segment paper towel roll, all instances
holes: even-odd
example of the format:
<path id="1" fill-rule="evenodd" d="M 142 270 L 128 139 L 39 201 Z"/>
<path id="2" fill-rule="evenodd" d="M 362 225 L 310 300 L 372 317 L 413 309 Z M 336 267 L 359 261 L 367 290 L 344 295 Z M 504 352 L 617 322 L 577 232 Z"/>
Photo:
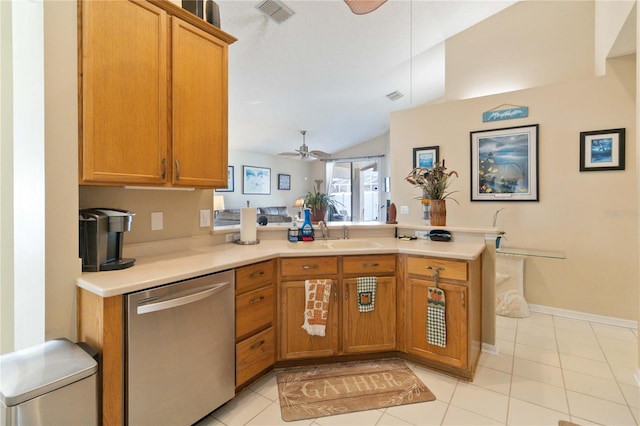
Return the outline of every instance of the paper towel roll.
<path id="1" fill-rule="evenodd" d="M 241 241 L 246 242 L 253 242 L 257 240 L 257 233 L 256 222 L 257 212 L 256 208 L 247 207 L 241 209 L 240 225 L 240 237 Z"/>

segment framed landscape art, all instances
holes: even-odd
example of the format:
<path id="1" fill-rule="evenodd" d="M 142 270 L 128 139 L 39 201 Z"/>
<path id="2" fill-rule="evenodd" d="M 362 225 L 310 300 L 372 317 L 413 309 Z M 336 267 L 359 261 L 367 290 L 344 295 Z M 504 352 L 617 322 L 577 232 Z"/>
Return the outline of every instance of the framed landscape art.
<path id="1" fill-rule="evenodd" d="M 271 169 L 269 168 L 249 166 L 243 166 L 243 194 L 266 195 L 271 194 Z"/>
<path id="2" fill-rule="evenodd" d="M 532 125 L 470 132 L 471 156 L 471 201 L 539 201 L 538 184 L 538 124 Z"/>
<path id="3" fill-rule="evenodd" d="M 625 170 L 625 128 L 618 129 L 614 129 L 583 132 L 580 133 L 580 171 L 594 171 Z"/>

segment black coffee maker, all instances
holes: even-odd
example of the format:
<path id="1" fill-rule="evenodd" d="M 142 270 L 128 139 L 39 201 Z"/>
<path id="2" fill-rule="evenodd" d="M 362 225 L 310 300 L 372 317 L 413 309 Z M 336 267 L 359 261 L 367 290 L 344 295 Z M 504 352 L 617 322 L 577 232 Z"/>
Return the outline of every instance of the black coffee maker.
<path id="1" fill-rule="evenodd" d="M 132 218 L 136 213 L 118 209 L 96 208 L 92 209 L 82 209 L 79 213 L 79 248 L 83 272 L 92 272 L 124 269 L 133 266 L 135 259 L 129 258 L 122 258 L 124 232 L 130 231 Z"/>

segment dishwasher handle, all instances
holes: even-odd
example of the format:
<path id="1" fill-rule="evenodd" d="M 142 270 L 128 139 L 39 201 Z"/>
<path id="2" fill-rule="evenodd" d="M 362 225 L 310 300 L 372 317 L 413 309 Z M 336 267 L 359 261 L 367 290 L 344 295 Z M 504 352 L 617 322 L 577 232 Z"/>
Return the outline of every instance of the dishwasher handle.
<path id="1" fill-rule="evenodd" d="M 215 285 L 203 291 L 186 296 L 162 301 L 137 307 L 137 313 L 138 315 L 155 312 L 193 303 L 211 296 L 223 290 L 223 289 L 232 284 L 229 282 L 224 282 Z"/>

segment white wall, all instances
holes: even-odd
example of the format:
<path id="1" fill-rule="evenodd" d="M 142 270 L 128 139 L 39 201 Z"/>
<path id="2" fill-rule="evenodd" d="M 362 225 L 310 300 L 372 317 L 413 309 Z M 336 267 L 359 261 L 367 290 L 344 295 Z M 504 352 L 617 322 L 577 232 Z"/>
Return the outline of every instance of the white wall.
<path id="1" fill-rule="evenodd" d="M 230 146 L 229 155 L 229 165 L 234 166 L 234 192 L 220 192 L 215 194 L 224 196 L 226 208 L 238 208 L 245 207 L 248 200 L 252 207 L 287 206 L 291 215 L 296 212 L 292 207 L 296 199 L 307 194 L 313 187 L 313 177 L 311 173 L 311 165 L 319 161 L 301 160 L 243 151 L 234 150 Z M 271 169 L 271 195 L 251 195 L 243 194 L 242 173 L 244 165 L 249 166 L 266 167 Z M 278 190 L 278 174 L 291 174 L 291 190 Z"/>
<path id="2" fill-rule="evenodd" d="M 448 168 L 461 174 L 452 186 L 460 205 L 448 201 L 447 224 L 451 226 L 491 226 L 494 211 L 503 208 L 498 225 L 507 232 L 507 245 L 526 248 L 556 250 L 566 253 L 566 260 L 531 258 L 526 260 L 525 295 L 530 303 L 631 320 L 638 318 L 638 282 L 636 264 L 638 257 L 638 226 L 637 217 L 638 187 L 636 179 L 635 56 L 610 60 L 606 77 L 572 78 L 586 67 L 593 73 L 592 61 L 583 56 L 590 50 L 593 56 L 593 38 L 586 37 L 574 50 L 562 44 L 548 45 L 544 55 L 532 58 L 539 68 L 549 69 L 546 75 L 557 75 L 558 83 L 490 96 L 450 102 L 394 113 L 391 117 L 392 194 L 395 199 L 405 200 L 410 208 L 410 215 L 398 215 L 400 223 L 420 221 L 417 191 L 402 179 L 411 167 L 411 149 L 418 146 L 439 145 L 441 157 L 446 159 Z M 470 202 L 470 132 L 539 123 L 539 202 Z M 627 128 L 626 171 L 579 172 L 579 135 L 581 131 L 619 128 Z M 537 40 L 537 32 L 555 31 L 558 38 L 567 32 L 591 33 L 593 12 L 584 9 L 583 2 L 563 2 L 563 12 L 576 17 L 569 30 L 565 26 L 553 28 L 543 25 L 556 2 L 524 2 L 509 8 L 510 28 L 517 27 L 533 41 Z M 501 46 L 474 42 L 488 39 L 497 31 L 492 17 L 460 35 L 468 42 L 453 41 L 448 56 L 461 57 L 463 50 L 470 63 L 488 61 Z M 503 104 L 529 106 L 529 118 L 482 124 L 482 113 Z M 483 80 L 461 79 L 456 93 L 467 93 L 476 85 L 483 86 Z M 563 50 L 568 59 L 575 59 L 576 63 L 567 68 L 567 75 L 561 74 L 564 62 L 556 63 Z M 529 60 L 522 63 L 523 69 L 510 70 L 516 75 L 533 74 Z M 458 63 L 451 72 L 458 76 L 464 64 Z M 528 43 L 522 42 L 521 49 L 531 55 Z M 577 10 L 572 15 L 566 8 L 571 6 Z M 486 74 L 487 87 L 493 82 Z M 497 79 L 502 77 L 501 71 L 496 71 Z"/>

